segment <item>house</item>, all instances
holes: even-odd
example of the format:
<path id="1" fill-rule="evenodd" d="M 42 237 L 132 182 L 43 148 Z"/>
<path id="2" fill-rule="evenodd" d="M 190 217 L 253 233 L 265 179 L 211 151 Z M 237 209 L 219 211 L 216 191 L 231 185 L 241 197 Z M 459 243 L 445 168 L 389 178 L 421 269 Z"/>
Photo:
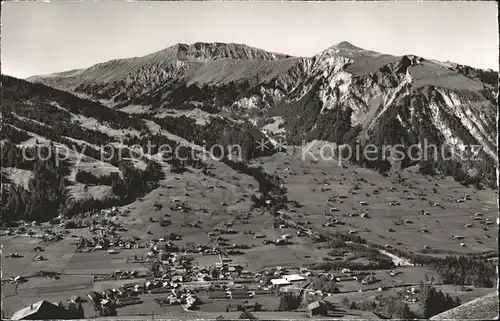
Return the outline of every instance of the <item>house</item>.
<path id="1" fill-rule="evenodd" d="M 99 302 L 100 297 L 99 293 L 95 292 L 96 291 L 91 291 L 88 295 L 89 299 L 94 303 Z"/>
<path id="2" fill-rule="evenodd" d="M 326 316 L 328 312 L 327 306 L 326 302 L 322 300 L 317 300 L 319 301 L 315 301 L 309 304 L 308 305 L 309 316 L 312 317 L 316 315 L 319 315 Z"/>
<path id="3" fill-rule="evenodd" d="M 52 319 L 50 320 L 63 319 L 70 319 L 71 317 L 68 311 L 62 307 L 59 306 L 44 300 L 42 300 L 18 311 L 14 313 L 10 319 L 13 320 L 45 320 Z"/>
<path id="4" fill-rule="evenodd" d="M 108 298 L 113 298 L 115 294 L 114 293 L 111 289 L 105 289 L 107 290 L 103 291 L 104 296 Z"/>
<path id="5" fill-rule="evenodd" d="M 282 278 L 290 282 L 303 281 L 306 279 L 302 276 L 297 274 L 292 274 L 290 275 L 286 275 L 282 276 Z"/>
<path id="6" fill-rule="evenodd" d="M 284 245 L 288 244 L 287 240 L 285 239 L 278 239 L 277 241 L 276 239 L 275 245 Z"/>
<path id="7" fill-rule="evenodd" d="M 276 279 L 272 279 L 270 280 L 272 285 L 275 287 L 280 287 L 292 284 L 287 280 L 283 278 L 278 278 Z"/>
<path id="8" fill-rule="evenodd" d="M 196 304 L 198 301 L 196 297 L 189 295 L 188 295 L 185 300 L 186 304 L 185 302 L 184 306 L 186 309 L 190 309 L 196 306 Z"/>
<path id="9" fill-rule="evenodd" d="M 84 299 L 79 296 L 74 295 L 76 296 L 71 296 L 69 300 L 71 302 L 76 304 L 84 302 Z"/>

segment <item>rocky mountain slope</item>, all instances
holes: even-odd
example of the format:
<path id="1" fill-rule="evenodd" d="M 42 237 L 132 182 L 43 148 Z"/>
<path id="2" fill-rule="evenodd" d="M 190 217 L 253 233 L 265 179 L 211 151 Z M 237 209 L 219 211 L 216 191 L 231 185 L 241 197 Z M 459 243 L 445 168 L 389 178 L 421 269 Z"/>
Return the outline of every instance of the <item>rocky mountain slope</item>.
<path id="1" fill-rule="evenodd" d="M 276 54 L 238 44 L 206 43 L 180 44 L 143 57 L 115 60 L 95 65 L 87 69 L 33 77 L 28 80 L 67 90 L 100 102 L 112 108 L 156 118 L 195 117 L 200 125 L 220 117 L 236 122 L 249 120 L 274 140 L 283 137 L 293 144 L 319 139 L 344 144 L 402 145 L 406 147 L 424 142 L 446 147 L 446 155 L 430 162 L 418 161 L 428 172 L 438 171 L 472 182 L 480 178 L 493 179 L 495 166 L 498 162 L 496 140 L 496 102 L 498 74 L 452 63 L 434 61 L 412 55 L 393 56 L 362 49 L 343 41 L 310 58 Z M 405 167 L 414 163 L 407 152 L 405 159 L 398 163 L 391 158 L 373 163 L 360 158 L 355 160 L 380 170 L 392 165 Z M 480 149 L 481 161 L 465 161 L 461 157 L 470 158 L 470 154 Z M 461 155 L 452 162 L 445 159 L 450 155 Z M 473 146 L 473 151 L 467 151 L 468 146 Z"/>

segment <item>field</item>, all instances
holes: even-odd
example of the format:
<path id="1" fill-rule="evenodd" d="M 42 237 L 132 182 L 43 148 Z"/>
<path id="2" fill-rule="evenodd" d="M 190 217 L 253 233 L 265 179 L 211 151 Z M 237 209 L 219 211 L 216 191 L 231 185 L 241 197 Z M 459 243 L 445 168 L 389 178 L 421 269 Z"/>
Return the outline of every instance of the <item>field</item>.
<path id="1" fill-rule="evenodd" d="M 420 176 L 412 168 L 385 177 L 372 171 L 351 165 L 344 168 L 335 161 L 302 161 L 299 148 L 254 161 L 267 171 L 283 177 L 288 199 L 301 205 L 288 213 L 294 221 L 307 221 L 318 230 L 346 233 L 353 230 L 368 242 L 430 255 L 463 254 L 497 250 L 495 227 L 482 225 L 471 219 L 475 212 L 481 212 L 484 217 L 496 222 L 496 194 L 490 190 L 477 191 L 460 185 L 452 180 Z M 237 233 L 224 235 L 229 244 L 247 246 L 240 255 L 228 255 L 232 260 L 253 273 L 276 266 L 295 267 L 324 261 L 330 251 L 296 235 L 293 228 L 273 228 L 273 217 L 267 212 L 252 208 L 251 196 L 258 190 L 258 183 L 254 178 L 235 171 L 220 162 L 209 161 L 211 175 L 206 175 L 194 169 L 182 174 L 168 174 L 158 188 L 120 210 L 130 209 L 129 215 L 115 218 L 127 229 L 119 233 L 123 238 L 138 237 L 143 242 L 175 233 L 182 236 L 182 240 L 174 242 L 181 248 L 190 244 L 211 245 L 209 232 L 230 222 Z M 132 270 L 147 272 L 149 268 L 147 264 L 127 262 L 133 255 L 144 256 L 149 248 L 119 249 L 117 254 L 109 254 L 104 250 L 85 253 L 75 251 L 78 238 L 92 236 L 87 229 L 72 229 L 63 240 L 53 243 L 42 243 L 40 239 L 24 236 L 2 236 L 3 255 L 17 252 L 22 258 L 2 258 L 2 279 L 24 275 L 29 279 L 24 283 L 2 284 L 2 298 L 6 315 L 10 315 L 18 309 L 43 299 L 53 302 L 61 301 L 66 302 L 70 296 L 77 295 L 84 297 L 92 290 L 101 291 L 131 282 L 142 283 L 145 279 L 93 281 L 93 276 L 110 274 L 117 270 Z M 339 302 L 345 297 L 351 300 L 369 299 L 379 295 L 378 286 L 386 287 L 385 295 L 393 294 L 405 287 L 416 285 L 426 277 L 437 276 L 435 272 L 423 267 L 407 266 L 394 269 L 399 273 L 391 277 L 386 270 L 370 270 L 378 280 L 375 284 L 362 285 L 355 281 L 339 282 L 340 293 L 329 296 L 328 300 Z M 203 303 L 196 312 L 186 312 L 179 306 L 160 307 L 153 299 L 167 296 L 163 294 L 145 294 L 141 296 L 142 304 L 118 308 L 118 317 L 159 315 L 186 318 L 216 317 L 222 314 L 228 320 L 235 312 L 224 312 L 227 305 L 238 304 L 241 300 L 208 300 L 201 291 L 198 295 Z M 269 311 L 255 313 L 260 316 L 284 318 L 287 313 L 272 312 L 280 302 L 276 296 L 268 297 L 255 297 Z M 459 292 L 454 287 L 437 285 L 445 292 L 458 296 L 465 302 L 486 293 L 492 289 L 475 289 L 471 292 Z M 213 266 L 220 259 L 218 255 L 194 254 L 195 266 Z M 62 273 L 59 280 L 31 276 L 42 270 Z M 264 240 L 274 241 L 286 234 L 291 235 L 291 244 L 285 245 L 263 244 Z M 332 227 L 321 226 L 332 218 L 337 218 L 346 224 Z M 34 261 L 36 254 L 33 250 L 37 245 L 43 248 L 44 261 Z M 359 311 L 352 311 L 352 316 L 345 311 L 345 317 L 368 318 L 374 317 Z M 90 304 L 84 304 L 86 316 L 95 316 Z M 293 318 L 302 318 L 305 312 L 289 312 Z M 190 210 L 182 211 L 172 209 L 181 204 L 188 206 Z M 327 200 L 332 197 L 343 195 L 342 203 Z M 161 227 L 159 219 L 172 221 L 170 226 Z M 469 199 L 459 204 L 456 199 L 470 194 Z M 242 215 L 248 215 L 244 224 L 237 218 Z M 263 234 L 264 238 L 255 238 L 250 232 Z M 464 240 L 453 240 L 453 235 L 461 235 Z M 401 204 L 394 207 L 388 204 L 395 200 Z M 354 262 L 369 262 L 363 258 L 358 258 Z M 55 231 L 63 230 L 56 227 L 49 227 Z M 424 210 L 431 215 L 421 215 Z M 443 207 L 432 206 L 436 202 Z M 338 259 L 347 260 L 348 255 Z M 369 214 L 364 219 L 360 214 Z M 154 210 L 159 203 L 161 209 Z"/>
<path id="2" fill-rule="evenodd" d="M 262 165 L 270 172 L 274 172 L 283 177 L 288 191 L 288 199 L 296 201 L 303 206 L 298 209 L 296 215 L 302 215 L 304 220 L 309 220 L 316 226 L 321 226 L 331 215 L 341 218 L 346 225 L 328 228 L 332 231 L 346 231 L 355 229 L 361 237 L 370 242 L 408 250 L 414 252 L 423 252 L 425 245 L 439 253 L 472 253 L 485 252 L 498 249 L 495 237 L 496 231 L 493 225 L 486 227 L 487 231 L 481 230 L 482 226 L 471 218 L 477 212 L 481 212 L 485 219 L 489 218 L 493 222 L 497 219 L 496 203 L 496 192 L 485 190 L 478 191 L 471 187 L 465 187 L 450 179 L 431 178 L 415 173 L 414 169 L 410 168 L 400 173 L 405 185 L 399 183 L 394 173 L 389 177 L 385 177 L 370 170 L 347 164 L 347 168 L 342 168 L 336 160 L 320 160 L 316 163 L 309 160 L 302 163 L 300 151 L 290 151 L 262 161 Z M 343 195 L 347 198 L 340 204 L 326 201 L 334 195 Z M 456 199 L 464 196 L 470 194 L 471 199 L 457 204 Z M 453 235 L 461 235 L 465 240 L 452 240 Z M 398 201 L 401 205 L 389 206 L 390 201 Z M 363 213 L 369 214 L 369 218 L 359 217 Z M 337 212 L 330 212 L 331 207 L 338 208 Z M 421 211 L 429 212 L 430 216 L 422 215 Z M 355 211 L 359 216 L 348 216 Z M 426 195 L 424 201 L 417 195 Z M 434 206 L 438 202 L 443 208 Z M 465 224 L 471 224 L 471 227 L 465 228 Z M 366 202 L 365 207 L 358 202 Z M 438 192 L 432 192 L 435 186 Z M 388 232 L 391 227 L 395 232 Z M 314 153 L 319 150 L 311 148 Z M 423 228 L 429 232 L 423 233 Z M 391 186 L 395 191 L 390 191 Z"/>

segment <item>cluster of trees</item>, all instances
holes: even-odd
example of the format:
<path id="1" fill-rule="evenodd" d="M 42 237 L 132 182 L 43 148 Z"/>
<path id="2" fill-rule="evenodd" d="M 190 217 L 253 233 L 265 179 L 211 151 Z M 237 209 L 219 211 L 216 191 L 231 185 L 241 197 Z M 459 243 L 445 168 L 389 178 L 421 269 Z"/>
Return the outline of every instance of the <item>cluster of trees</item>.
<path id="1" fill-rule="evenodd" d="M 280 294 L 280 301 L 277 310 L 280 311 L 291 311 L 299 308 L 301 304 L 302 300 L 301 296 L 292 292 L 283 292 L 281 293 Z"/>
<path id="2" fill-rule="evenodd" d="M 362 257 L 369 258 L 371 263 L 365 264 L 356 263 L 349 261 L 343 261 L 339 262 L 335 261 L 331 261 L 312 265 L 316 268 L 327 271 L 334 269 L 341 269 L 344 267 L 361 270 L 378 269 L 389 269 L 393 267 L 393 262 L 387 257 L 382 254 L 377 250 L 363 245 L 366 244 L 366 240 L 357 235 L 345 234 L 337 232 L 333 233 L 330 233 L 327 237 L 325 248 L 331 249 L 328 254 L 331 256 L 338 256 L 343 255 L 345 251 L 347 251 L 355 254 L 355 258 Z"/>
<path id="3" fill-rule="evenodd" d="M 370 311 L 376 311 L 378 315 L 389 319 L 410 320 L 418 318 L 418 315 L 412 311 L 410 309 L 407 303 L 396 297 L 389 297 L 385 298 L 381 298 L 378 305 L 374 302 L 367 301 L 357 302 L 351 302 L 351 309 L 365 310 Z"/>
<path id="4" fill-rule="evenodd" d="M 2 108 L 15 108 L 16 113 L 24 109 L 26 113 L 30 114 L 28 118 L 37 119 L 41 117 L 48 121 L 52 117 L 51 123 L 57 123 L 61 121 L 68 121 L 70 117 L 69 112 L 82 115 L 86 117 L 92 117 L 104 122 L 113 128 L 122 129 L 136 129 L 140 131 L 147 128 L 142 119 L 127 114 L 118 110 L 108 108 L 97 102 L 80 98 L 68 92 L 55 89 L 41 84 L 28 82 L 24 80 L 8 76 L 1 75 L 2 87 Z M 66 110 L 55 107 L 54 102 Z"/>
<path id="5" fill-rule="evenodd" d="M 113 165 L 118 166 L 120 158 L 119 153 L 110 153 L 106 150 L 102 151 L 89 145 L 84 145 L 76 142 L 68 137 L 82 140 L 97 145 L 105 145 L 112 141 L 109 136 L 100 132 L 93 130 L 82 129 L 77 126 L 71 125 L 64 125 L 60 124 L 55 127 L 45 126 L 39 123 L 21 120 L 8 113 L 3 113 L 6 128 L 14 126 L 17 130 L 13 132 L 17 140 L 21 137 L 25 138 L 24 134 L 29 135 L 25 132 L 31 132 L 40 136 L 47 140 L 65 145 L 69 149 L 95 159 L 105 159 Z M 126 147 L 121 149 L 121 157 L 130 157 L 130 150 Z M 67 130 L 60 130 L 62 128 L 66 128 Z M 59 131 L 56 131 L 58 127 Z"/>
<path id="6" fill-rule="evenodd" d="M 97 176 L 89 172 L 82 170 L 78 170 L 78 171 L 75 176 L 75 181 L 76 181 L 83 184 L 100 185 L 106 185 L 111 186 L 113 182 L 119 180 L 119 174 L 115 172 L 110 174 Z"/>
<path id="7" fill-rule="evenodd" d="M 74 139 L 81 140 L 99 146 L 105 145 L 113 141 L 109 136 L 99 131 L 86 129 L 68 122 L 57 122 L 53 123 L 42 116 L 34 118 L 37 122 L 27 120 L 22 120 L 13 115 L 9 110 L 5 110 L 3 115 L 5 123 L 13 126 L 26 132 L 31 132 L 52 141 L 71 146 L 75 145 L 75 142 L 65 137 L 70 137 Z M 14 112 L 18 115 L 28 118 L 27 113 L 25 112 Z M 37 115 L 44 115 L 41 113 Z M 39 123 L 38 122 L 43 122 L 43 124 Z"/>
<path id="8" fill-rule="evenodd" d="M 253 177 L 258 182 L 260 197 L 253 195 L 252 198 L 255 207 L 267 207 L 275 209 L 273 210 L 278 210 L 284 207 L 287 202 L 286 194 L 286 189 L 281 178 L 278 177 L 265 172 L 261 167 L 253 167 L 244 162 L 233 161 L 225 157 L 222 161 L 227 165 L 236 171 Z"/>
<path id="9" fill-rule="evenodd" d="M 315 280 L 313 282 L 311 285 L 314 290 L 320 290 L 326 293 L 339 293 L 340 291 L 336 284 L 336 282 L 332 280 L 328 280 L 326 276 L 323 275 Z"/>
<path id="10" fill-rule="evenodd" d="M 116 303 L 112 300 L 111 299 L 108 305 L 103 306 L 99 304 L 94 304 L 94 309 L 96 313 L 97 316 L 101 317 L 116 316 L 117 314 L 117 308 Z"/>
<path id="11" fill-rule="evenodd" d="M 435 288 L 428 284 L 421 282 L 419 288 L 420 292 L 420 296 L 419 300 L 423 306 L 423 318 L 427 319 L 433 316 L 461 305 L 461 300 L 457 297 L 454 299 L 448 294 L 445 295 L 440 289 L 438 292 Z"/>
<path id="12" fill-rule="evenodd" d="M 160 165 L 152 161 L 148 161 L 145 171 L 138 169 L 130 162 L 122 162 L 119 167 L 119 168 L 123 174 L 123 178 L 116 178 L 113 180 L 111 185 L 113 194 L 117 196 L 123 203 L 128 203 L 144 195 L 158 186 L 158 181 L 164 178 L 164 173 L 163 173 Z"/>
<path id="13" fill-rule="evenodd" d="M 1 137 L 7 141 L 12 143 L 15 144 L 19 144 L 31 138 L 31 136 L 29 135 L 24 131 L 18 129 L 8 124 L 4 123 L 1 129 L 0 130 L 0 137 Z"/>
<path id="14" fill-rule="evenodd" d="M 164 174 L 160 165 L 153 161 L 145 160 L 147 164 L 145 171 L 137 169 L 131 164 L 127 162 L 119 162 L 119 167 L 123 174 L 123 179 L 117 173 L 98 178 L 87 172 L 79 172 L 77 180 L 89 182 L 93 181 L 98 183 L 112 186 L 112 190 L 116 197 L 109 197 L 101 200 L 87 199 L 76 201 L 70 198 L 66 189 L 69 183 L 65 178 L 69 173 L 69 164 L 56 156 L 57 151 L 52 143 L 43 148 L 40 146 L 26 147 L 23 151 L 15 145 L 5 141 L 1 153 L 2 166 L 19 168 L 32 171 L 33 175 L 28 185 L 28 189 L 12 184 L 5 190 L 2 196 L 2 222 L 18 220 L 47 221 L 59 214 L 69 216 L 95 209 L 101 209 L 130 202 L 157 187 L 157 182 L 163 178 Z"/>
<path id="15" fill-rule="evenodd" d="M 38 148 L 27 146 L 21 148 L 14 144 L 8 141 L 4 141 L 1 149 L 0 150 L 0 158 L 2 167 L 13 167 L 26 170 L 33 170 L 35 161 L 37 157 Z M 45 150 L 48 151 L 48 149 Z"/>
<path id="16" fill-rule="evenodd" d="M 491 85 L 497 86 L 499 78 L 498 77 L 498 72 L 495 71 L 490 69 L 485 70 L 481 69 L 477 69 L 469 66 L 461 65 L 457 65 L 456 67 L 457 71 L 470 78 L 476 78 L 482 82 Z"/>
<path id="17" fill-rule="evenodd" d="M 448 294 L 444 294 L 441 290 L 437 290 L 429 284 L 425 284 L 421 282 L 419 287 L 419 291 L 417 295 L 418 301 L 422 309 L 417 311 L 413 311 L 409 308 L 408 304 L 399 297 L 378 296 L 376 302 L 367 300 L 363 301 L 356 301 L 350 302 L 346 299 L 342 300 L 342 305 L 347 308 L 366 311 L 371 311 L 383 318 L 406 320 L 421 318 L 428 319 L 433 316 L 458 306 L 462 303 L 458 297 L 453 298 Z M 405 292 L 400 292 L 400 296 L 405 294 Z"/>
<path id="18" fill-rule="evenodd" d="M 255 315 L 248 311 L 244 311 L 239 315 L 239 319 L 250 320 L 256 320 L 258 319 Z"/>
<path id="19" fill-rule="evenodd" d="M 309 135 L 309 140 L 314 139 L 336 142 L 338 144 L 343 144 L 346 138 L 350 138 L 346 134 L 352 130 L 351 121 L 352 109 L 348 107 L 344 108 L 343 106 L 339 105 L 326 111 L 317 119 L 316 125 Z"/>
<path id="20" fill-rule="evenodd" d="M 194 168 L 203 168 L 205 165 L 192 148 L 188 146 L 184 146 L 177 142 L 169 139 L 165 136 L 157 133 L 155 134 L 147 135 L 140 137 L 131 137 L 125 140 L 123 144 L 131 146 L 134 145 L 143 147 L 143 153 L 150 153 L 154 155 L 162 151 L 162 160 L 172 165 L 172 172 L 181 172 L 186 166 L 190 166 Z M 164 148 L 160 149 L 161 146 L 169 146 L 171 149 Z"/>
<path id="21" fill-rule="evenodd" d="M 486 257 L 478 256 L 449 256 L 442 258 L 426 255 L 415 254 L 401 249 L 394 248 L 390 250 L 396 255 L 407 259 L 416 264 L 429 266 L 438 272 L 444 284 L 469 285 L 473 285 L 479 287 L 493 287 L 496 283 L 496 265 L 492 262 L 488 261 Z M 381 245 L 370 244 L 372 246 L 382 248 Z M 495 253 L 490 254 L 495 256 Z"/>
<path id="22" fill-rule="evenodd" d="M 29 156 L 34 158 L 31 164 L 33 176 L 29 182 L 27 191 L 23 186 L 11 185 L 7 192 L 8 196 L 6 202 L 2 204 L 2 222 L 25 219 L 32 221 L 46 221 L 60 213 L 61 207 L 67 197 L 65 177 L 68 172 L 68 164 L 57 160 L 53 145 L 51 145 L 51 150 L 45 148 L 41 149 L 37 147 L 25 151 L 27 156 L 30 153 L 36 153 Z M 40 155 L 41 159 L 33 156 Z M 11 147 L 11 151 L 16 150 Z"/>
<path id="23" fill-rule="evenodd" d="M 84 309 L 82 305 L 82 303 L 78 303 L 70 302 L 68 305 L 68 307 L 66 309 L 68 312 L 71 319 L 83 319 L 85 318 L 85 314 Z"/>
<path id="24" fill-rule="evenodd" d="M 159 90 L 147 94 L 136 97 L 132 97 L 132 104 L 151 105 L 153 109 L 163 108 L 176 109 L 189 109 L 199 108 L 209 113 L 214 113 L 219 112 L 220 108 L 229 106 L 242 95 L 247 92 L 250 85 L 246 80 L 241 82 L 231 82 L 222 86 L 214 86 L 193 84 L 189 85 L 185 84 L 181 84 L 176 87 L 169 89 L 170 93 L 166 98 Z M 202 102 L 202 104 L 198 103 L 194 104 L 190 102 Z M 124 101 L 123 105 L 131 102 Z"/>
<path id="25" fill-rule="evenodd" d="M 318 270 L 326 271 L 339 270 L 346 268 L 353 270 L 357 270 L 361 271 L 366 270 L 375 270 L 390 269 L 394 267 L 393 262 L 389 259 L 380 259 L 375 261 L 370 261 L 369 263 L 363 264 L 350 261 L 334 261 L 318 263 L 311 264 L 309 265 L 311 269 Z"/>
<path id="26" fill-rule="evenodd" d="M 158 181 L 164 178 L 164 174 L 159 164 L 153 161 L 145 160 L 147 163 L 146 169 L 142 170 L 135 168 L 131 162 L 123 161 L 120 163 L 119 168 L 124 176 L 122 177 L 114 173 L 104 176 L 104 180 L 99 180 L 103 177 L 98 178 L 94 176 L 99 183 L 104 185 L 108 185 L 112 187 L 113 196 L 106 197 L 102 199 L 91 199 L 87 198 L 76 201 L 68 198 L 63 207 L 62 214 L 67 217 L 70 217 L 80 213 L 123 205 L 132 202 L 137 198 L 143 196 L 152 190 L 158 187 Z"/>
<path id="27" fill-rule="evenodd" d="M 225 107 L 231 106 L 233 102 L 237 100 L 248 92 L 251 85 L 247 80 L 236 82 L 232 81 L 222 86 L 214 86 L 193 84 L 189 85 L 183 84 L 173 89 L 168 97 L 168 100 L 162 97 L 162 94 L 153 94 L 146 99 L 146 104 L 151 104 L 153 109 L 163 107 L 177 109 L 193 109 L 196 107 L 211 113 L 215 113 L 222 108 Z M 189 103 L 190 101 L 199 102 L 210 102 L 210 104 L 194 105 Z"/>
<path id="28" fill-rule="evenodd" d="M 453 256 L 449 256 L 445 258 L 432 263 L 432 267 L 438 272 L 444 284 L 471 285 L 478 287 L 493 287 L 496 282 L 496 268 L 495 264 L 484 259 L 472 258 L 462 256 L 458 257 Z"/>
<path id="29" fill-rule="evenodd" d="M 311 87 L 311 88 L 303 97 L 296 101 L 292 101 L 288 102 L 284 101 L 280 102 L 269 111 L 268 115 L 282 117 L 285 121 L 285 127 L 287 134 L 287 139 L 290 144 L 301 145 L 302 141 L 312 137 L 310 136 L 310 132 L 313 128 L 322 109 L 323 105 L 322 101 L 319 98 L 318 92 L 321 85 L 319 81 Z M 328 132 L 323 134 L 328 136 L 328 134 L 335 125 L 330 123 Z M 317 131 L 316 134 L 320 134 Z"/>
<path id="30" fill-rule="evenodd" d="M 275 152 L 272 145 L 262 132 L 252 125 L 248 123 L 240 124 L 235 124 L 228 120 L 220 118 L 212 118 L 209 123 L 202 126 L 197 125 L 195 120 L 186 116 L 174 117 L 167 116 L 162 118 L 153 118 L 163 129 L 209 150 L 217 157 L 231 155 L 231 146 L 239 146 L 241 150 L 241 155 L 237 155 L 243 160 L 247 160 L 256 157 L 269 155 Z M 258 144 L 262 141 L 267 142 L 266 148 L 259 148 L 264 145 Z M 222 151 L 214 146 L 223 146 L 224 150 Z"/>
<path id="31" fill-rule="evenodd" d="M 341 233 L 339 232 L 333 232 L 335 233 L 332 233 L 328 236 L 328 240 L 326 246 L 328 248 L 334 249 L 337 248 L 341 248 L 345 247 L 349 245 L 347 242 L 352 242 L 360 244 L 366 244 L 366 240 L 357 235 Z"/>

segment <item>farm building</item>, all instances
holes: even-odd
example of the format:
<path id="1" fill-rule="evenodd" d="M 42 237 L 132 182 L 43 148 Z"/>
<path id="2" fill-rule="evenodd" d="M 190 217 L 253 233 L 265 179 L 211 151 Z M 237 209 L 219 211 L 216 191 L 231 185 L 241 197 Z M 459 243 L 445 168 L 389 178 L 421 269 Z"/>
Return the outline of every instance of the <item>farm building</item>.
<path id="1" fill-rule="evenodd" d="M 281 277 L 289 282 L 303 281 L 306 279 L 302 276 L 297 274 L 293 274 L 289 275 L 285 275 Z"/>
<path id="2" fill-rule="evenodd" d="M 326 316 L 328 311 L 327 306 L 327 304 L 322 300 L 317 300 L 319 301 L 315 301 L 309 304 L 308 305 L 309 316 L 312 317 L 316 315 L 319 315 Z"/>
<path id="3" fill-rule="evenodd" d="M 280 279 L 271 279 L 271 282 L 274 287 L 279 287 L 289 285 L 291 284 L 290 281 L 287 280 L 283 278 L 278 278 Z"/>
<path id="4" fill-rule="evenodd" d="M 66 319 L 70 318 L 69 313 L 65 309 L 47 301 L 42 300 L 16 312 L 12 315 L 11 320 L 42 320 L 53 319 L 51 320 L 60 319 Z"/>
<path id="5" fill-rule="evenodd" d="M 82 298 L 79 296 L 75 296 L 77 295 L 70 297 L 69 301 L 75 303 L 79 303 L 84 302 L 83 298 Z"/>
<path id="6" fill-rule="evenodd" d="M 99 302 L 100 297 L 99 293 L 95 292 L 96 291 L 91 291 L 88 295 L 88 296 L 91 301 L 91 302 L 96 303 L 94 302 Z"/>

